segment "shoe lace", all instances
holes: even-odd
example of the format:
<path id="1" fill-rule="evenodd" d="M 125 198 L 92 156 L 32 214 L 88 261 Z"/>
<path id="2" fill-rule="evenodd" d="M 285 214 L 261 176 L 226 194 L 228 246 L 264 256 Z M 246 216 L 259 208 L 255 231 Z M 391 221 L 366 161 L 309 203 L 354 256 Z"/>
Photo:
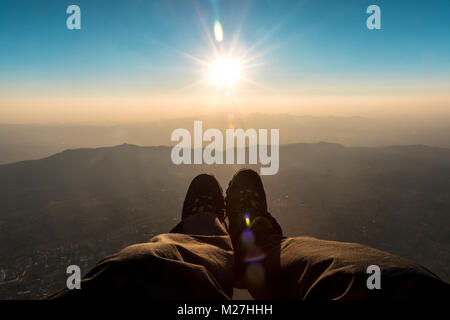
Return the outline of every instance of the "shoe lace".
<path id="1" fill-rule="evenodd" d="M 242 216 L 247 217 L 251 216 L 255 217 L 255 221 L 261 218 L 268 222 L 273 230 L 277 230 L 280 234 L 282 233 L 281 229 L 278 223 L 264 207 L 259 193 L 252 189 L 245 189 L 239 191 L 239 193 L 232 195 L 227 195 L 227 201 L 233 202 L 233 208 L 232 212 L 226 212 L 226 217 L 229 217 L 230 215 L 237 216 Z M 253 223 L 249 221 L 250 225 Z"/>
<path id="2" fill-rule="evenodd" d="M 225 218 L 225 208 L 223 204 L 219 204 L 215 200 L 213 196 L 205 195 L 201 195 L 197 197 L 192 201 L 188 204 L 186 210 L 192 214 L 196 213 L 209 212 L 215 213 L 218 217 L 222 223 Z"/>
<path id="3" fill-rule="evenodd" d="M 239 193 L 232 195 L 228 195 L 227 198 L 228 201 L 233 202 L 233 214 L 239 214 L 246 215 L 244 214 L 261 215 L 267 215 L 267 213 L 263 210 L 263 206 L 261 202 L 259 193 L 252 189 L 245 189 L 239 191 Z"/>

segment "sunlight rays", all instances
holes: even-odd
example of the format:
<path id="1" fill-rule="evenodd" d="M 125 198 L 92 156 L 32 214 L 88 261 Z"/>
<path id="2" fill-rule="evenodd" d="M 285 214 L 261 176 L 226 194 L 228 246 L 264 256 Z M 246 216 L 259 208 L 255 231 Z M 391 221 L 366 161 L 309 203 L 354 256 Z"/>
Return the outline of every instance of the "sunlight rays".
<path id="1" fill-rule="evenodd" d="M 263 60 L 267 54 L 277 49 L 281 45 L 273 42 L 269 46 L 263 47 L 285 22 L 286 18 L 281 21 L 271 28 L 261 37 L 255 40 L 246 47 L 241 40 L 243 28 L 249 7 L 249 3 L 245 2 L 240 19 L 234 30 L 227 29 L 220 20 L 218 7 L 211 8 L 213 15 L 211 23 L 206 20 L 204 12 L 197 2 L 194 6 L 206 45 L 207 51 L 204 55 L 200 56 L 179 48 L 173 48 L 165 44 L 160 44 L 188 60 L 199 68 L 193 72 L 198 74 L 198 79 L 176 90 L 178 93 L 187 92 L 194 94 L 204 95 L 208 92 L 213 95 L 217 95 L 217 99 L 212 99 L 218 103 L 223 100 L 223 105 L 238 101 L 239 97 L 243 97 L 248 88 L 254 87 L 266 91 L 271 91 L 268 87 L 255 79 L 259 70 L 268 62 Z"/>

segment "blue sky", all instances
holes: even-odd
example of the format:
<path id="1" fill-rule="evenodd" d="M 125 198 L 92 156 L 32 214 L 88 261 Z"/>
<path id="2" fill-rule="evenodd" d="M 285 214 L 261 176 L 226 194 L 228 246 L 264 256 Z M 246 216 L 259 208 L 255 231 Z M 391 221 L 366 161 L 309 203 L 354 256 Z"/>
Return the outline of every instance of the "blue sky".
<path id="1" fill-rule="evenodd" d="M 251 79 L 281 94 L 306 88 L 314 88 L 309 91 L 326 95 L 328 91 L 319 89 L 345 85 L 350 94 L 370 91 L 395 94 L 395 90 L 406 91 L 436 91 L 443 95 L 450 85 L 450 2 L 446 0 L 347 1 L 223 0 L 168 0 L 154 1 L 132 0 L 75 0 L 71 1 L 25 0 L 2 0 L 0 12 L 0 96 L 34 94 L 49 97 L 53 95 L 107 93 L 117 88 L 136 95 L 147 93 L 170 93 L 197 81 L 201 74 L 199 66 L 181 54 L 182 52 L 207 60 L 211 55 L 211 49 L 204 30 L 211 32 L 215 20 L 220 20 L 224 30 L 224 47 L 229 48 L 234 36 L 240 28 L 239 47 L 244 51 L 253 47 L 252 54 L 266 53 L 257 60 L 257 67 L 251 69 Z M 71 4 L 79 4 L 82 14 L 82 30 L 66 30 L 66 7 Z M 366 29 L 366 7 L 375 3 L 381 7 L 382 30 Z M 368 88 L 359 88 L 366 83 Z"/>

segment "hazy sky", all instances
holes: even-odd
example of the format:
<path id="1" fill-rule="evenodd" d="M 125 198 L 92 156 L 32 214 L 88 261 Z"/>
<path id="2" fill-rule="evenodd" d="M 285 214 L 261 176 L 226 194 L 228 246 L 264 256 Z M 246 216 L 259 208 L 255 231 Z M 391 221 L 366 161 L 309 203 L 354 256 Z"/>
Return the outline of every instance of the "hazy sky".
<path id="1" fill-rule="evenodd" d="M 0 10 L 0 122 L 85 122 L 149 120 L 214 111 L 230 110 L 322 115 L 345 115 L 448 114 L 450 107 L 450 0 L 345 1 L 221 0 L 160 0 L 156 1 L 132 0 L 70 0 L 2 0 Z M 220 88 L 210 81 L 211 64 L 228 55 L 239 65 L 240 75 L 231 88 Z M 81 30 L 67 30 L 66 25 L 66 7 L 76 3 L 81 9 Z M 373 3 L 381 7 L 381 30 L 369 30 L 366 26 L 366 8 Z M 214 21 L 220 22 L 223 32 L 223 41 L 219 42 L 214 37 Z"/>

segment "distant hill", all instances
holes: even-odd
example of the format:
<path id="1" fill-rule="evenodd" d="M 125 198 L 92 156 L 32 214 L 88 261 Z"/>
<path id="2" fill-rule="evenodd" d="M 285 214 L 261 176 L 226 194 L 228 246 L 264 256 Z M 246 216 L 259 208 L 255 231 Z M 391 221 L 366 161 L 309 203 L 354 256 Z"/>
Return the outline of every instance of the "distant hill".
<path id="1" fill-rule="evenodd" d="M 280 144 L 305 143 L 316 143 L 322 141 L 340 143 L 347 146 L 376 146 L 422 144 L 450 148 L 450 126 L 449 119 L 442 117 L 431 121 L 425 118 L 413 119 L 407 117 L 383 119 L 379 118 L 318 116 L 299 116 L 284 114 L 271 115 L 263 114 L 243 114 L 213 113 L 196 117 L 161 120 L 141 123 L 119 124 L 62 125 L 52 124 L 31 125 L 23 124 L 0 124 L 0 164 L 43 158 L 64 150 L 85 147 L 97 147 L 118 145 L 125 142 L 133 144 L 148 146 L 171 145 L 170 136 L 173 129 L 182 128 L 193 129 L 193 120 L 202 119 L 204 128 L 217 128 L 222 130 L 230 127 L 239 128 L 280 128 Z"/>
<path id="2" fill-rule="evenodd" d="M 40 297 L 65 284 L 65 268 L 70 264 L 79 264 L 85 273 L 101 258 L 129 244 L 145 240 L 158 233 L 166 232 L 179 221 L 182 202 L 191 179 L 201 171 L 216 174 L 225 191 L 229 179 L 240 166 L 173 165 L 170 160 L 170 147 L 143 147 L 125 144 L 114 147 L 68 150 L 40 160 L 19 162 L 0 166 L 0 274 L 4 269 L 5 279 L 0 279 L 0 298 L 33 298 Z M 280 150 L 280 171 L 276 176 L 263 176 L 269 203 L 269 209 L 279 221 L 287 235 L 305 235 L 334 240 L 359 242 L 406 257 L 424 265 L 446 280 L 450 281 L 450 149 L 421 146 L 400 146 L 375 148 L 345 147 L 338 144 L 317 143 L 284 145 Z"/>

